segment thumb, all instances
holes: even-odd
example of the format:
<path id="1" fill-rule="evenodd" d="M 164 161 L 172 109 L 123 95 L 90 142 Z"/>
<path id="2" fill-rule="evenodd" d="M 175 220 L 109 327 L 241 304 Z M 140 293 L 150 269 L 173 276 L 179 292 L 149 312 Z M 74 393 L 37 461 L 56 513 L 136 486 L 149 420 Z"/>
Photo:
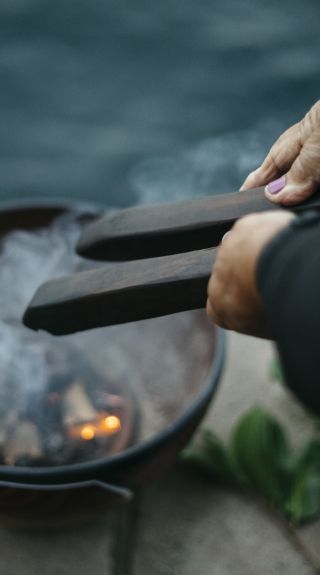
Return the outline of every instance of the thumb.
<path id="1" fill-rule="evenodd" d="M 266 196 L 274 203 L 280 204 L 288 206 L 297 204 L 302 202 L 314 194 L 320 186 L 320 129 L 317 129 L 306 139 L 301 149 L 299 154 L 286 174 L 268 184 L 265 189 Z"/>

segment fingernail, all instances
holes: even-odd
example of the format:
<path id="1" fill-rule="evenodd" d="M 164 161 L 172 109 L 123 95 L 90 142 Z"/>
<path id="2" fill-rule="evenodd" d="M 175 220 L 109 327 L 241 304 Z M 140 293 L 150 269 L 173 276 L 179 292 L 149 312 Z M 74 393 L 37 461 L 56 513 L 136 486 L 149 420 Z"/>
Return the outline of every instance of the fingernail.
<path id="1" fill-rule="evenodd" d="M 221 242 L 223 243 L 226 239 L 227 237 L 230 233 L 230 231 L 229 231 L 225 233 L 222 238 Z"/>
<path id="2" fill-rule="evenodd" d="M 266 187 L 267 192 L 268 192 L 273 195 L 278 193 L 284 188 L 286 184 L 286 180 L 285 176 L 281 176 L 281 177 L 269 183 Z"/>

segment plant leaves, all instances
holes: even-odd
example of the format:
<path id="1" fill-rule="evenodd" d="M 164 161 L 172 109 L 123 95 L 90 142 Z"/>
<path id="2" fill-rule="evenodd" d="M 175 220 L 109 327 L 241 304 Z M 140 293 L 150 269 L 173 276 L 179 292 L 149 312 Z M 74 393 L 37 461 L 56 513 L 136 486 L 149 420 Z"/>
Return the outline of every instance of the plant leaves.
<path id="1" fill-rule="evenodd" d="M 297 461 L 297 467 L 298 471 L 301 469 L 306 469 L 312 470 L 320 474 L 320 440 L 316 439 L 312 439 L 314 440 L 309 441 L 306 446 L 302 451 Z"/>
<path id="2" fill-rule="evenodd" d="M 302 451 L 296 461 L 295 470 L 295 474 L 291 492 L 284 507 L 284 511 L 293 523 L 298 524 L 306 521 L 316 516 L 320 513 L 320 441 L 316 439 L 310 441 Z"/>
<path id="3" fill-rule="evenodd" d="M 284 511 L 290 520 L 295 524 L 299 524 L 318 516 L 320 512 L 320 473 L 312 469 L 305 468 L 307 469 L 301 469 L 299 474 L 296 476 L 290 497 L 288 498 L 284 507 Z"/>
<path id="4" fill-rule="evenodd" d="M 267 501 L 275 506 L 295 524 L 301 523 L 314 518 L 320 515 L 320 439 L 311 439 L 298 455 L 293 452 L 288 442 L 284 429 L 273 416 L 261 408 L 254 408 L 241 417 L 232 434 L 229 447 L 225 446 L 215 434 L 208 430 L 203 432 L 183 454 L 183 458 L 214 478 L 238 485 L 262 495 Z"/>
<path id="5" fill-rule="evenodd" d="M 283 427 L 269 414 L 261 408 L 254 408 L 244 415 L 237 425 L 232 435 L 230 447 L 230 458 L 234 473 L 243 487 L 252 489 L 264 496 L 273 504 L 280 506 L 285 499 L 292 482 L 292 471 L 293 457 Z"/>

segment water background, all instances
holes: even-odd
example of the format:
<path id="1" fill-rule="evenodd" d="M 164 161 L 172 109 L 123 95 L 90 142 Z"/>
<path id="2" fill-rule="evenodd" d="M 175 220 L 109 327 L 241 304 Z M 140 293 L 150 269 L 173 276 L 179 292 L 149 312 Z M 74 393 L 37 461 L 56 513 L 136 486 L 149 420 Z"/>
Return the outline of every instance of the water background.
<path id="1" fill-rule="evenodd" d="M 247 173 L 258 165 L 275 137 L 286 127 L 299 119 L 320 95 L 320 0 L 236 0 L 162 0 L 158 2 L 151 0 L 0 0 L 0 199 L 42 197 L 89 199 L 110 205 L 123 206 L 141 202 L 167 200 L 236 190 Z"/>

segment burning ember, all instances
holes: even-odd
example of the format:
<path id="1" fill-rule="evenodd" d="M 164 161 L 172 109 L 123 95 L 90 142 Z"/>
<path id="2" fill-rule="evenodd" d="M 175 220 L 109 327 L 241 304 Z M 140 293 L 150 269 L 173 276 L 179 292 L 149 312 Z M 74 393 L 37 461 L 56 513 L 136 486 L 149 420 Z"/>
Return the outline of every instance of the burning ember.
<path id="1" fill-rule="evenodd" d="M 121 430 L 121 421 L 119 417 L 113 415 L 101 414 L 95 423 L 88 423 L 81 426 L 71 428 L 69 433 L 70 437 L 75 438 L 80 437 L 84 440 L 89 441 L 95 438 L 108 436 L 118 432 Z"/>
<path id="2" fill-rule="evenodd" d="M 96 366 L 90 346 L 84 337 L 79 349 L 72 344 L 77 338 L 57 340 L 43 333 L 33 333 L 22 325 L 21 318 L 26 305 L 37 286 L 50 277 L 72 272 L 80 262 L 74 252 L 74 244 L 80 232 L 79 223 L 63 217 L 50 228 L 31 233 L 18 231 L 8 235 L 1 245 L 0 261 L 1 273 L 0 298 L 0 464 L 14 466 L 50 466 L 71 464 L 107 457 L 127 447 L 132 440 L 136 416 L 132 397 L 127 384 L 128 378 L 122 378 L 103 362 Z"/>
<path id="3" fill-rule="evenodd" d="M 82 364 L 77 374 L 71 372 L 80 361 L 75 362 L 74 352 L 69 352 L 70 371 L 57 374 L 54 370 L 47 386 L 41 395 L 31 395 L 23 410 L 15 409 L 10 410 L 0 423 L 0 450 L 2 463 L 8 465 L 46 466 L 79 462 L 107 456 L 125 447 L 130 440 L 132 429 L 133 404 L 126 388 L 116 390 L 112 385 L 112 393 L 106 392 L 107 382 L 100 375 Z"/>
<path id="4" fill-rule="evenodd" d="M 111 394 L 106 391 L 107 383 L 102 377 L 87 366 L 85 370 L 82 360 L 79 370 L 72 366 L 79 365 L 79 360 L 75 362 L 74 352 L 69 352 L 70 368 L 79 372 L 74 374 L 67 371 L 59 374 L 53 371 L 48 387 L 44 391 L 41 397 L 31 397 L 28 405 L 24 412 L 13 409 L 2 422 L 0 433 L 0 442 L 2 463 L 9 465 L 46 466 L 79 462 L 108 456 L 125 447 L 132 434 L 132 425 L 133 405 L 127 389 L 123 388 L 116 391 L 113 384 Z"/>
<path id="5" fill-rule="evenodd" d="M 105 413 L 98 413 L 96 419 L 93 421 L 88 422 L 81 425 L 70 427 L 69 432 L 69 437 L 74 438 L 72 439 L 81 438 L 87 441 L 91 440 L 95 438 L 107 437 L 119 432 L 121 429 L 121 420 L 118 416 Z"/>
<path id="6" fill-rule="evenodd" d="M 115 397 L 117 408 L 112 407 L 107 394 L 104 398 L 109 411 L 97 411 L 90 400 L 83 387 L 80 382 L 75 382 L 69 388 L 64 397 L 65 422 L 68 428 L 67 432 L 69 437 L 73 439 L 80 438 L 84 440 L 89 441 L 95 438 L 105 438 L 121 431 L 121 420 L 120 415 L 123 402 L 122 398 L 118 396 L 111 396 L 111 403 L 115 403 Z M 117 415 L 113 412 L 118 411 Z"/>

